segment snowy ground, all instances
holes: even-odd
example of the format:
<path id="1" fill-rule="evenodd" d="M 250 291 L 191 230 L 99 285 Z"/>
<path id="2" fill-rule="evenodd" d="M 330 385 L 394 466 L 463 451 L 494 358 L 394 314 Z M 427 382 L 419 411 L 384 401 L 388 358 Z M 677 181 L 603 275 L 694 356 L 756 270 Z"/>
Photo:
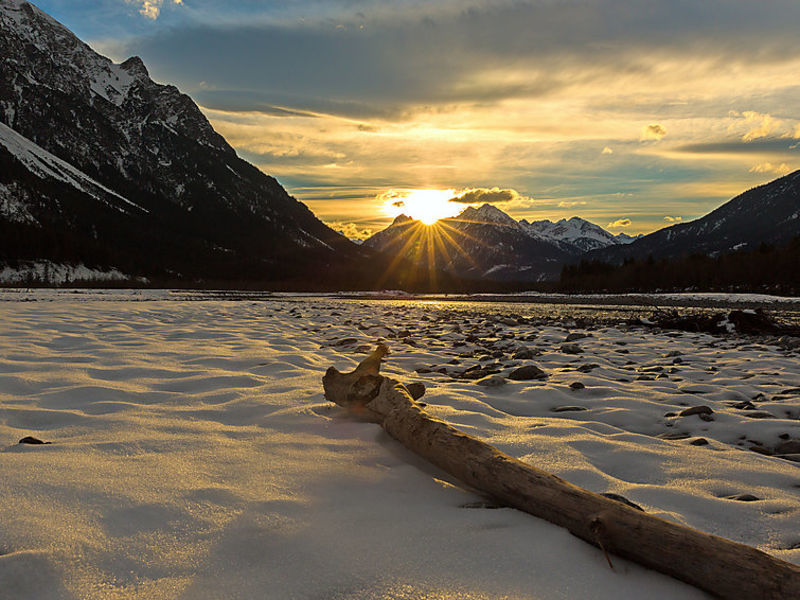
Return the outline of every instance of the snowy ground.
<path id="1" fill-rule="evenodd" d="M 490 311 L 487 317 L 426 303 L 386 303 L 342 300 L 170 301 L 169 295 L 152 292 L 0 292 L 0 598 L 50 598 L 501 599 L 705 598 L 701 592 L 618 559 L 611 572 L 602 553 L 555 526 L 510 509 L 465 508 L 480 500 L 389 439 L 377 425 L 354 422 L 322 398 L 320 378 L 329 365 L 350 370 L 376 340 L 384 337 L 392 350 L 384 371 L 406 381 L 423 381 L 429 388 L 423 400 L 432 413 L 520 458 L 594 491 L 619 493 L 654 514 L 758 547 L 786 560 L 800 564 L 800 465 L 789 442 L 800 439 L 800 371 L 797 352 L 767 342 L 611 326 L 577 328 L 572 324 L 520 319 Z M 538 364 L 548 377 L 489 387 L 455 376 L 477 364 L 504 377 L 519 365 Z M 672 416 L 699 404 L 711 408 L 710 415 Z M 53 443 L 35 446 L 15 443 L 28 434 Z M 592 334 L 571 344 L 563 347 L 568 333 Z M 523 346 L 533 358 L 510 358 Z"/>

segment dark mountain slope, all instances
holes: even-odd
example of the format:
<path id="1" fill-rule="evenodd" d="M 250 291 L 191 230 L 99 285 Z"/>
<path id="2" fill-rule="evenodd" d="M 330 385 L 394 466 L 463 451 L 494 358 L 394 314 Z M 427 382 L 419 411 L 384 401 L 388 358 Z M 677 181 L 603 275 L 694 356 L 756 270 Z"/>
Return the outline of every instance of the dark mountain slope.
<path id="1" fill-rule="evenodd" d="M 137 209 L 109 214 L 108 206 L 83 190 L 87 197 L 79 201 L 80 186 L 66 185 L 51 173 L 34 174 L 5 147 L 0 209 L 0 221 L 7 234 L 0 242 L 0 250 L 7 257 L 14 254 L 10 245 L 13 230 L 37 231 L 37 239 L 56 239 L 67 234 L 76 241 L 88 232 L 80 256 L 62 252 L 63 259 L 89 259 L 98 265 L 111 256 L 116 263 L 136 264 L 139 274 L 224 278 L 277 279 L 335 264 L 359 276 L 364 258 L 370 254 L 320 222 L 307 207 L 287 194 L 277 181 L 240 158 L 214 129 L 190 98 L 171 86 L 154 83 L 137 56 L 118 65 L 93 51 L 61 25 L 29 3 L 18 0 L 0 1 L 0 121 L 36 146 L 57 157 L 108 191 L 105 199 L 121 197 Z M 39 258 L 53 258 L 44 247 L 33 244 L 29 251 L 39 247 Z M 34 216 L 23 223 L 18 215 Z"/>
<path id="2" fill-rule="evenodd" d="M 604 248 L 587 254 L 586 259 L 621 264 L 626 258 L 643 257 L 666 258 L 692 254 L 715 254 L 739 250 L 757 249 L 762 243 L 785 244 L 800 234 L 800 170 L 768 183 L 749 190 L 729 201 L 707 215 L 694 221 L 671 226 L 643 237 L 629 245 Z"/>

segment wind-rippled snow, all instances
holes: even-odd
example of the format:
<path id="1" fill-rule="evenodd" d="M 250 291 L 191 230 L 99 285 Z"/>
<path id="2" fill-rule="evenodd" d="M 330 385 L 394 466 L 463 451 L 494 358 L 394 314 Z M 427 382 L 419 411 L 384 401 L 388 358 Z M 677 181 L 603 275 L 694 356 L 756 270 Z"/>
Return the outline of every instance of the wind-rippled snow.
<path id="1" fill-rule="evenodd" d="M 405 381 L 425 381 L 429 412 L 513 455 L 594 491 L 619 493 L 651 513 L 758 547 L 786 560 L 800 563 L 798 463 L 743 450 L 752 440 L 769 447 L 800 434 L 800 398 L 787 390 L 800 386 L 796 353 L 738 338 L 688 334 L 665 335 L 634 328 L 597 326 L 580 343 L 581 355 L 561 352 L 568 329 L 556 322 L 513 324 L 511 319 L 442 310 L 429 303 L 380 304 L 353 300 L 173 301 L 168 294 L 125 292 L 61 293 L 0 293 L 0 378 L 0 590 L 14 598 L 174 598 L 493 599 L 704 598 L 704 593 L 616 558 L 611 571 L 602 553 L 557 527 L 517 511 L 463 508 L 481 499 L 391 440 L 377 425 L 357 422 L 323 399 L 320 377 L 329 366 L 351 370 L 378 339 L 387 339 L 391 349 L 384 371 Z M 441 373 L 415 374 L 417 368 L 463 369 L 478 363 L 476 343 L 463 341 L 470 332 L 506 351 L 502 374 L 519 364 L 536 363 L 550 375 L 545 381 L 510 381 L 500 388 L 487 388 Z M 751 419 L 728 404 L 759 395 L 760 408 L 777 418 Z M 713 407 L 715 421 L 664 415 L 699 403 Z M 530 360 L 512 361 L 506 354 L 521 344 L 541 354 Z M 17 445 L 28 434 L 53 443 L 39 446 Z M 689 438 L 672 442 L 654 436 L 674 431 Z M 726 498 L 746 492 L 759 499 L 748 503 Z M 586 408 L 575 412 L 552 412 L 565 404 Z M 574 370 L 587 362 L 599 365 L 587 373 Z M 710 441 L 706 447 L 690 445 L 699 435 Z M 578 380 L 585 389 L 569 389 Z"/>

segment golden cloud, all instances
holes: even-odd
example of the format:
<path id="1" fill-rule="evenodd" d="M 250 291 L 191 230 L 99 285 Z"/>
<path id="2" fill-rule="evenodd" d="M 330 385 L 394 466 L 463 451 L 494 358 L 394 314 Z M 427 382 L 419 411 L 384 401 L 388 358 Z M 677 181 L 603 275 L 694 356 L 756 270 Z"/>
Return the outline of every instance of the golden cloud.
<path id="1" fill-rule="evenodd" d="M 785 175 L 792 171 L 792 168 L 786 163 L 775 164 L 767 162 L 754 165 L 748 172 L 755 173 L 765 173 L 781 175 Z"/>
<path id="2" fill-rule="evenodd" d="M 781 127 L 781 121 L 773 117 L 769 114 L 764 114 L 753 111 L 743 111 L 742 115 L 745 119 L 745 123 L 749 125 L 750 129 L 743 135 L 742 140 L 746 142 L 760 138 L 767 137 Z"/>
<path id="3" fill-rule="evenodd" d="M 662 125 L 658 124 L 651 124 L 644 127 L 641 133 L 640 137 L 640 141 L 645 141 L 652 140 L 659 141 L 667 134 L 666 130 Z"/>
<path id="4" fill-rule="evenodd" d="M 607 228 L 610 229 L 624 228 L 628 227 L 632 224 L 631 220 L 627 218 L 623 218 L 613 222 L 608 223 Z"/>
<path id="5" fill-rule="evenodd" d="M 126 0 L 127 3 L 131 4 L 135 4 L 139 6 L 139 13 L 148 18 L 154 20 L 158 18 L 165 0 Z M 184 0 L 166 0 L 175 5 L 182 5 Z"/>

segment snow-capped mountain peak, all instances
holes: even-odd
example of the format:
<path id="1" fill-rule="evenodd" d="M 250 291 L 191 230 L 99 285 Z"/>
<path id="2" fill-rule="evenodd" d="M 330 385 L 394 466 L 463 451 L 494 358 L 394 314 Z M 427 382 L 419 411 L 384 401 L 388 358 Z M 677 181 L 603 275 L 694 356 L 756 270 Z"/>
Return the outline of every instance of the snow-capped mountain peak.
<path id="1" fill-rule="evenodd" d="M 499 225 L 515 228 L 519 228 L 519 223 L 506 213 L 491 204 L 486 203 L 477 208 L 468 207 L 454 219 L 473 223 Z"/>
<path id="2" fill-rule="evenodd" d="M 405 215 L 398 216 L 390 226 L 367 239 L 364 245 L 394 254 L 402 253 L 410 260 L 430 264 L 432 257 L 437 266 L 463 276 L 495 279 L 536 280 L 556 277 L 562 265 L 578 257 L 588 250 L 605 247 L 622 243 L 620 239 L 596 225 L 578 217 L 553 222 L 548 220 L 532 222 L 518 221 L 497 207 L 488 203 L 476 208 L 469 206 L 457 216 L 442 220 L 444 233 L 431 241 L 425 236 L 420 236 L 416 228 L 405 226 L 415 222 Z"/>

